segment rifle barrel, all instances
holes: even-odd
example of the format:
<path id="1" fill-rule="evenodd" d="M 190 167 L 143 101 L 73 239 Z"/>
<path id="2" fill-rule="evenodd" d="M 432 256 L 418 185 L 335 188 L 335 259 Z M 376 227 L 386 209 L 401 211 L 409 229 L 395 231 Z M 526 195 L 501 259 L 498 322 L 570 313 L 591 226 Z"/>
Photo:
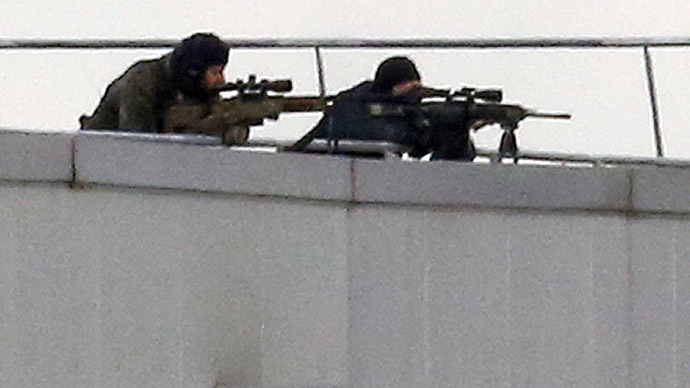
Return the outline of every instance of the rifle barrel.
<path id="1" fill-rule="evenodd" d="M 328 102 L 334 98 L 330 96 L 324 98 L 312 96 L 287 96 L 285 97 L 279 97 L 283 106 L 283 112 L 306 112 L 321 111 L 325 110 L 328 105 Z"/>
<path id="2" fill-rule="evenodd" d="M 527 117 L 552 118 L 550 119 L 564 119 L 568 120 L 572 118 L 572 115 L 568 113 L 554 112 L 543 112 L 529 111 L 526 116 Z"/>

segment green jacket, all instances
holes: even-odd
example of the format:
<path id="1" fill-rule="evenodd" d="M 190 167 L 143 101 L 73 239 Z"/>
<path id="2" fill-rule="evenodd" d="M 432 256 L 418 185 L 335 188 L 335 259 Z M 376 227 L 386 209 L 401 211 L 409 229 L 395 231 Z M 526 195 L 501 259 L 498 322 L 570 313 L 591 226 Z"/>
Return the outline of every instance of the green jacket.
<path id="1" fill-rule="evenodd" d="M 173 85 L 170 61 L 171 53 L 156 59 L 139 61 L 133 65 L 109 85 L 97 108 L 91 116 L 84 116 L 80 118 L 81 129 L 98 130 L 112 130 L 134 132 L 151 132 L 158 133 L 163 132 L 164 115 L 168 108 L 177 101 L 177 93 Z"/>

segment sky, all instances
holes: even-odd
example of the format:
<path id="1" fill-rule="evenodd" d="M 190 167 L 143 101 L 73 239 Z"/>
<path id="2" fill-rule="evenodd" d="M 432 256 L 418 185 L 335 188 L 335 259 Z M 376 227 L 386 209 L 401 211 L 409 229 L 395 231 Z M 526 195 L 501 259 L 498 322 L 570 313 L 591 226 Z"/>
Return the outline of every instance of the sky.
<path id="1" fill-rule="evenodd" d="M 38 0 L 31 2 L 0 2 L 0 39 L 37 38 L 181 38 L 198 31 L 211 31 L 224 38 L 471 38 L 594 37 L 690 37 L 690 1 L 667 1 L 517 0 L 509 2 L 485 0 L 405 2 L 401 1 L 244 1 L 179 0 L 173 1 L 84 1 Z M 643 156 L 654 156 L 652 127 L 642 51 L 633 49 L 403 50 L 332 50 L 324 51 L 327 87 L 332 94 L 371 76 L 379 61 L 393 54 L 409 55 L 417 64 L 427 85 L 457 88 L 466 85 L 503 87 L 506 100 L 546 110 L 568 111 L 574 115 L 572 121 L 524 121 L 518 134 L 521 147 L 526 150 Z M 18 129 L 76 130 L 78 115 L 92 112 L 107 84 L 135 60 L 163 55 L 167 50 L 24 50 L 0 52 L 0 127 Z M 668 157 L 690 158 L 690 141 L 686 135 L 690 102 L 690 48 L 651 49 L 657 83 L 664 146 Z M 318 93 L 313 52 L 309 50 L 233 50 L 226 75 L 229 80 L 255 73 L 261 77 L 292 77 L 296 93 Z M 275 138 L 297 138 L 317 120 L 319 114 L 284 116 L 277 122 L 252 131 L 254 137 Z M 475 134 L 476 143 L 485 148 L 496 148 L 500 132 L 493 127 Z"/>

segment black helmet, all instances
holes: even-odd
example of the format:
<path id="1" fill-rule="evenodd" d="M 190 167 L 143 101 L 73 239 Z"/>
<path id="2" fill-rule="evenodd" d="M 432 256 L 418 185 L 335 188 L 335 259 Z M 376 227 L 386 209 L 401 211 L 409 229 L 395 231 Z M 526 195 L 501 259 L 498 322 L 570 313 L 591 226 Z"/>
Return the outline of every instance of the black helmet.
<path id="1" fill-rule="evenodd" d="M 223 42 L 215 35 L 208 33 L 197 33 L 185 39 L 180 44 L 176 46 L 172 54 L 171 63 L 173 81 L 177 90 L 179 90 L 186 96 L 201 99 L 205 99 L 209 97 L 209 93 L 203 88 L 201 84 L 203 76 L 207 68 L 214 65 L 224 65 L 227 63 L 229 54 L 229 46 Z"/>
<path id="2" fill-rule="evenodd" d="M 420 75 L 414 63 L 409 58 L 401 56 L 387 58 L 377 68 L 374 79 L 374 88 L 380 91 L 390 91 L 396 85 L 402 82 L 420 80 Z"/>

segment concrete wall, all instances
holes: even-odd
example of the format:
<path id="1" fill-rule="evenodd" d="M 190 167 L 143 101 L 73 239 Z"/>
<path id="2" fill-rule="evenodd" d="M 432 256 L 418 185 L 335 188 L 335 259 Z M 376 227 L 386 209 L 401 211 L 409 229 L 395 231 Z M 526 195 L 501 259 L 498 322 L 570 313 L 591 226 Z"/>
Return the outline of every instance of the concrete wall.
<path id="1" fill-rule="evenodd" d="M 110 135 L 8 132 L 0 134 L 0 235 L 0 387 L 458 387 L 673 387 L 690 385 L 690 189 L 689 170 L 674 168 L 575 168 L 356 160 L 334 157 L 237 151 L 217 146 L 134 140 Z"/>

